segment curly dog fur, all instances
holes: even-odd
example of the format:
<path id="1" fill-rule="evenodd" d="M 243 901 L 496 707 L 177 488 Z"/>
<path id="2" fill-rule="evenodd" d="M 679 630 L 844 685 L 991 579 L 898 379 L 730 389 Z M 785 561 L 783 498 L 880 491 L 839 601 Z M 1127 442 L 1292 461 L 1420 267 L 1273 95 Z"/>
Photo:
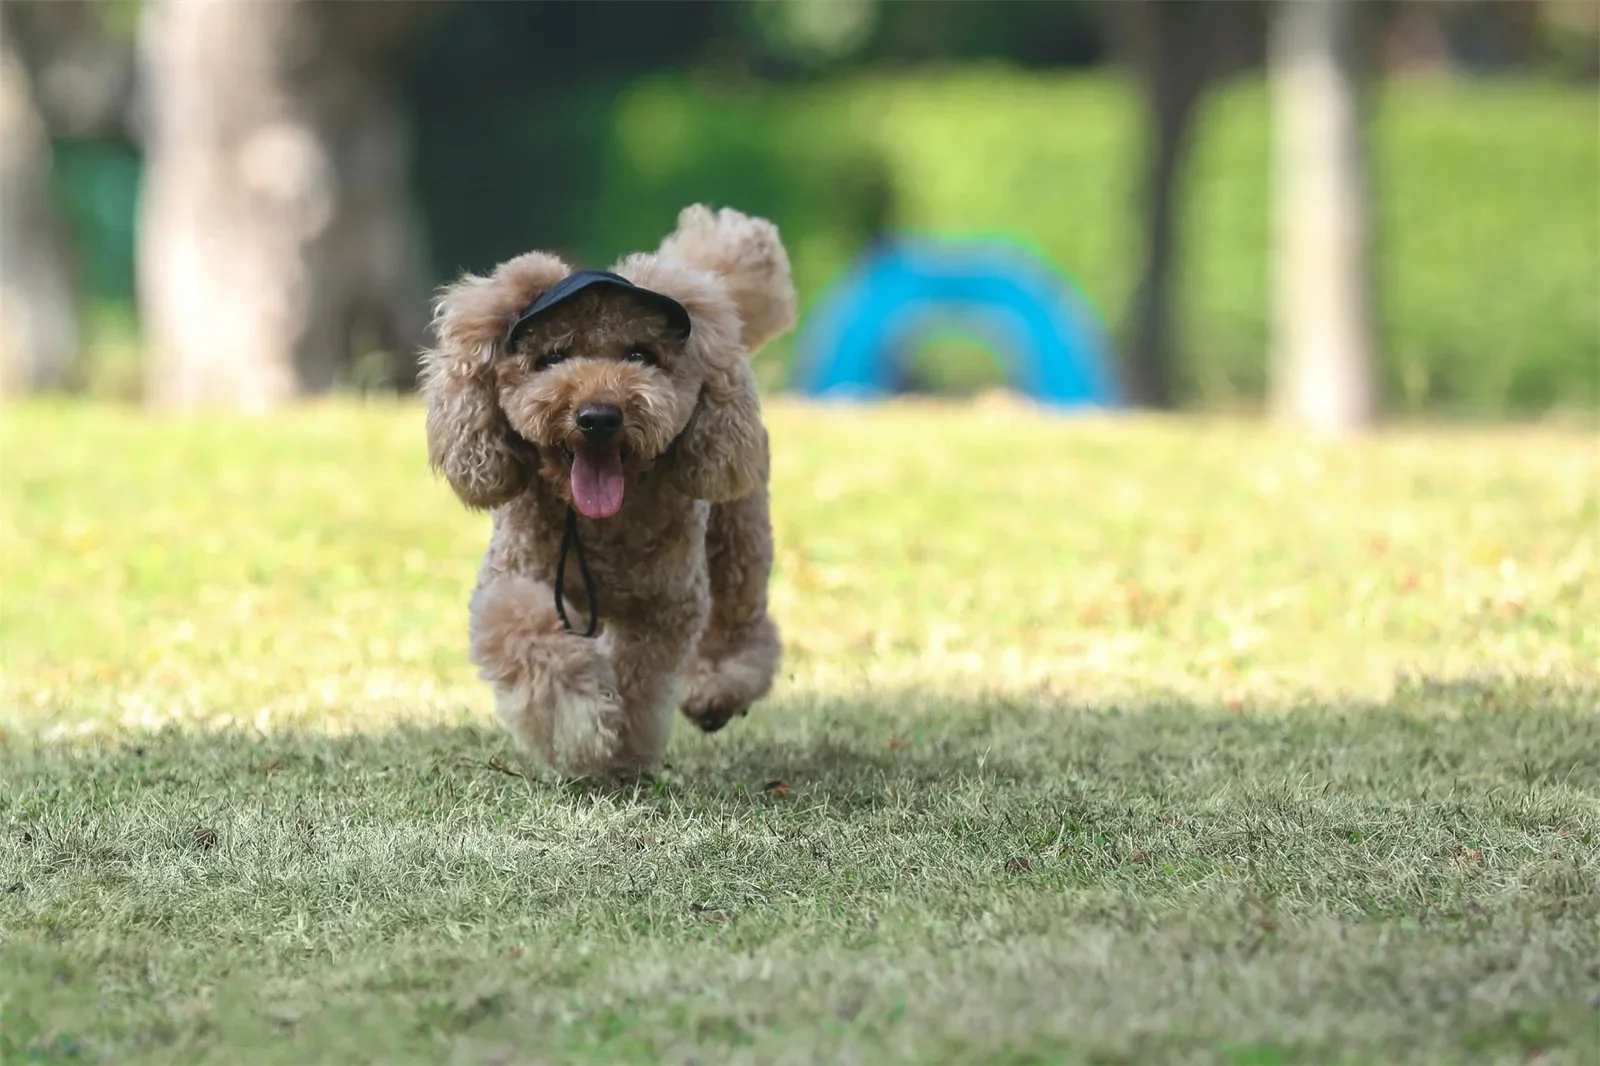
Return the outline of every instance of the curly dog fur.
<path id="1" fill-rule="evenodd" d="M 466 276 L 443 290 L 435 310 L 436 346 L 422 355 L 429 461 L 465 505 L 493 512 L 493 532 L 469 605 L 470 657 L 495 694 L 498 711 L 518 743 L 563 774 L 635 773 L 660 763 L 676 709 L 710 733 L 768 692 L 782 654 L 779 634 L 767 611 L 767 585 L 773 558 L 768 500 L 768 442 L 749 356 L 796 321 L 796 301 L 788 258 L 775 226 L 764 220 L 696 205 L 682 211 L 676 229 L 655 252 L 630 255 L 612 269 L 635 285 L 671 296 L 687 310 L 693 328 L 685 340 L 671 330 L 665 314 L 620 291 L 586 290 L 556 305 L 507 345 L 507 329 L 522 309 L 571 272 L 553 255 L 533 251 L 501 264 L 489 276 Z M 614 515 L 578 518 L 579 537 L 596 583 L 600 628 L 594 640 L 566 630 L 555 611 L 554 584 L 564 524 L 582 479 L 576 465 L 590 462 L 576 412 L 596 402 L 623 412 L 616 450 L 601 457 L 622 495 Z M 568 566 L 562 594 L 576 625 L 591 609 L 575 567 Z"/>

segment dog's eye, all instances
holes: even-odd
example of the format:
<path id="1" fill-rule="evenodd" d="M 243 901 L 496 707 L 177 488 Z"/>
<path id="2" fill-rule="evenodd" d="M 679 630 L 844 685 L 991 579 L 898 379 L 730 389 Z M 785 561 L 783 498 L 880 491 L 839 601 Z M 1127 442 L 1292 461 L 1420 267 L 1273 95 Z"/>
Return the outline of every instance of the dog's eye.
<path id="1" fill-rule="evenodd" d="M 626 362 L 649 366 L 655 365 L 657 361 L 654 352 L 645 346 L 635 346 L 630 348 L 625 357 Z"/>
<path id="2" fill-rule="evenodd" d="M 545 354 L 538 359 L 535 365 L 537 370 L 544 370 L 554 366 L 564 361 L 568 357 L 565 351 L 557 350 Z"/>

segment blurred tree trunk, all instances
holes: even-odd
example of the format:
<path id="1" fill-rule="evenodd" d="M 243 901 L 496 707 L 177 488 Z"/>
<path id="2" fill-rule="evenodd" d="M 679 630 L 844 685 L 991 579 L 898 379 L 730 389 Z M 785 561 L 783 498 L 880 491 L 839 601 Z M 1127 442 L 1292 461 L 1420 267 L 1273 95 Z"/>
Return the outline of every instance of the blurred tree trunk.
<path id="1" fill-rule="evenodd" d="M 1179 258 L 1181 179 L 1188 156 L 1193 120 L 1203 96 L 1214 82 L 1245 61 L 1254 6 L 1237 0 L 1222 5 L 1191 0 L 1129 0 L 1112 6 L 1113 24 L 1138 75 L 1145 99 L 1145 137 L 1138 214 L 1141 225 L 1141 271 L 1123 327 L 1124 376 L 1130 401 L 1142 407 L 1169 408 L 1174 404 L 1173 368 L 1177 360 L 1173 326 L 1175 269 Z"/>
<path id="2" fill-rule="evenodd" d="M 357 343 L 376 342 L 398 355 L 388 377 L 401 388 L 414 383 L 416 352 L 425 339 L 427 294 L 413 228 L 406 213 L 407 131 L 396 97 L 397 63 L 402 47 L 435 5 L 419 3 L 219 2 L 212 0 L 149 0 L 140 32 L 148 88 L 146 170 L 139 253 L 141 314 L 147 343 L 147 400 L 157 405 L 267 409 L 306 393 L 325 392 L 349 376 Z"/>
<path id="3" fill-rule="evenodd" d="M 0 23 L 0 396 L 65 385 L 74 369 L 78 347 L 75 286 L 51 187 L 51 146 L 46 126 L 35 104 L 30 79 L 6 26 Z"/>
<path id="4" fill-rule="evenodd" d="M 1274 122 L 1275 220 L 1276 227 L 1273 386 L 1274 413 L 1288 423 L 1318 432 L 1343 433 L 1369 427 L 1376 415 L 1366 151 L 1362 117 L 1360 16 L 1355 0 L 1321 0 L 1315 3 L 1289 3 L 1278 6 L 1272 32 L 1270 63 Z"/>

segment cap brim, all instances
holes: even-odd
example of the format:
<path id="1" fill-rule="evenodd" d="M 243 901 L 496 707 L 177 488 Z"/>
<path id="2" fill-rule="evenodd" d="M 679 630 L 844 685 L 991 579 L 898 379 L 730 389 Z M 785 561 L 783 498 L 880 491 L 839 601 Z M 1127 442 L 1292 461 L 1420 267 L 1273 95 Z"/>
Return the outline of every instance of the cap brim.
<path id="1" fill-rule="evenodd" d="M 645 304 L 665 314 L 671 327 L 684 339 L 691 333 L 691 321 L 686 309 L 677 301 L 667 295 L 635 285 L 619 275 L 607 271 L 589 270 L 576 272 L 563 279 L 540 296 L 519 314 L 507 331 L 507 344 L 514 342 L 519 333 L 558 306 L 584 291 L 593 288 L 607 289 L 631 295 Z"/>

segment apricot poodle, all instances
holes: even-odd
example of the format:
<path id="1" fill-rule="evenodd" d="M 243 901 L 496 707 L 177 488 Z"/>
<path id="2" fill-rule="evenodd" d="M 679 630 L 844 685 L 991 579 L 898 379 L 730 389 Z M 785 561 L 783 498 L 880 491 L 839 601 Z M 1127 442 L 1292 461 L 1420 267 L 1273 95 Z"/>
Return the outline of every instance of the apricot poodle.
<path id="1" fill-rule="evenodd" d="M 685 209 L 657 252 L 630 255 L 609 271 L 575 271 L 555 256 L 533 251 L 500 264 L 488 277 L 468 275 L 443 290 L 435 311 L 436 347 L 422 354 L 429 460 L 467 507 L 492 510 L 493 531 L 469 605 L 470 657 L 495 693 L 498 712 L 520 744 L 559 772 L 578 775 L 639 772 L 660 764 L 676 709 L 710 733 L 746 712 L 770 687 L 782 653 L 778 632 L 767 611 L 767 587 L 773 557 L 767 486 L 770 454 L 749 355 L 795 323 L 796 303 L 789 262 L 776 227 L 765 220 L 697 205 Z"/>

